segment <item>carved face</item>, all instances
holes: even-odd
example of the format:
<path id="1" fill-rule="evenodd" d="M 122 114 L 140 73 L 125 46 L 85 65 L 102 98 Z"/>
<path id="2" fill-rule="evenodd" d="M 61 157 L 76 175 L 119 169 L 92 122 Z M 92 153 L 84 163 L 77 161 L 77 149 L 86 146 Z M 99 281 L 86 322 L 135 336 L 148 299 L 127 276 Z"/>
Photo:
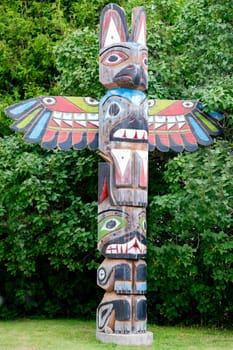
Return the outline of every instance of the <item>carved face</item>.
<path id="1" fill-rule="evenodd" d="M 107 89 L 117 88 L 129 88 L 144 91 L 148 85 L 148 51 L 146 45 L 146 19 L 145 12 L 143 7 L 138 7 L 133 9 L 132 18 L 132 34 L 129 36 L 125 13 L 122 8 L 114 4 L 110 4 L 105 7 L 101 13 L 100 28 L 100 63 L 99 65 L 100 81 Z"/>
<path id="2" fill-rule="evenodd" d="M 125 42 L 113 45 L 106 48 L 103 48 L 100 52 L 100 61 L 99 65 L 100 73 L 100 81 L 107 89 L 111 89 L 117 87 L 134 88 L 132 89 L 146 90 L 148 86 L 148 51 L 146 46 L 135 43 L 129 42 Z"/>
<path id="3" fill-rule="evenodd" d="M 112 205 L 121 205 L 138 206 L 142 207 L 147 205 L 148 167 L 148 134 L 147 111 L 147 101 L 143 92 L 123 88 L 121 89 L 114 89 L 109 91 L 100 102 L 99 115 L 99 149 L 110 164 L 110 179 L 109 181 L 111 189 L 109 193 Z"/>
<path id="4" fill-rule="evenodd" d="M 128 207 L 123 207 L 111 208 L 107 210 L 103 210 L 103 205 L 101 209 L 99 206 L 98 225 L 98 248 L 105 257 L 120 258 L 135 259 L 144 258 L 146 255 L 146 208 Z"/>
<path id="5" fill-rule="evenodd" d="M 135 149 L 135 143 L 140 144 L 145 144 L 147 150 L 148 138 L 147 109 L 148 109 L 147 101 L 145 95 L 139 91 L 136 92 L 128 89 L 113 89 L 108 92 L 100 102 L 99 111 L 100 128 L 99 131 L 99 148 L 103 153 L 114 147 L 131 148 Z"/>

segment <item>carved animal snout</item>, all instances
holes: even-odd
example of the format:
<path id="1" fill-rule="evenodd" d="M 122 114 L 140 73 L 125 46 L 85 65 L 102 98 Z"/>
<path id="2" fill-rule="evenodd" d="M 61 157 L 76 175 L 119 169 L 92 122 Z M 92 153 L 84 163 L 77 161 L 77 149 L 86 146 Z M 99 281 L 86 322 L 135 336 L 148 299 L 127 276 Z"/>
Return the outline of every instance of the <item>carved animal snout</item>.
<path id="1" fill-rule="evenodd" d="M 122 81 L 130 83 L 137 86 L 142 85 L 146 85 L 147 83 L 147 78 L 144 70 L 141 64 L 129 64 L 129 65 L 125 67 L 119 72 L 116 75 L 113 79 L 114 82 L 118 82 Z"/>

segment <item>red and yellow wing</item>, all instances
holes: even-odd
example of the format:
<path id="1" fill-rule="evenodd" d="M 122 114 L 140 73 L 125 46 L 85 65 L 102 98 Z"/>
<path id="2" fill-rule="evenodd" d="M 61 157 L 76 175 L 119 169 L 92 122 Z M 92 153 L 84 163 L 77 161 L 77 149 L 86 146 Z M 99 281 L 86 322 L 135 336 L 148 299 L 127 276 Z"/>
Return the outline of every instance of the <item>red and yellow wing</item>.
<path id="1" fill-rule="evenodd" d="M 11 128 L 19 132 L 25 132 L 24 140 L 34 143 L 40 142 L 43 148 L 48 149 L 59 148 L 57 149 L 66 150 L 71 148 L 78 149 L 83 149 L 88 146 L 92 150 L 98 149 L 98 132 L 99 128 L 98 111 L 98 102 L 92 98 L 72 97 L 51 96 L 49 97 L 43 97 L 33 98 L 13 105 L 6 108 L 5 111 L 8 116 L 15 120 Z"/>
<path id="2" fill-rule="evenodd" d="M 198 144 L 203 145 L 208 145 L 213 142 L 212 137 L 220 134 L 222 129 L 220 123 L 223 118 L 222 114 L 217 112 L 209 113 L 204 112 L 202 105 L 198 101 L 170 100 L 148 100 L 148 116 L 149 138 L 150 151 L 157 147 L 161 152 L 166 152 L 170 150 L 177 152 L 182 152 L 183 150 L 194 151 L 198 148 Z"/>

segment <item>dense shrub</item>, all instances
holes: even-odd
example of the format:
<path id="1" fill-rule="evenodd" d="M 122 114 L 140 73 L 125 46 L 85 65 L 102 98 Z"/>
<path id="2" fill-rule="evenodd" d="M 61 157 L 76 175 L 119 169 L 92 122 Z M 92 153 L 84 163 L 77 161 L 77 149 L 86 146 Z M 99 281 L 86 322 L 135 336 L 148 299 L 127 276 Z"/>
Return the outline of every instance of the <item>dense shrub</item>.
<path id="1" fill-rule="evenodd" d="M 149 280 L 149 299 L 152 305 L 150 311 L 151 317 L 157 319 L 157 322 L 174 322 L 201 323 L 205 324 L 211 322 L 219 325 L 226 324 L 232 324 L 233 301 L 231 296 L 233 283 L 233 257 L 232 253 L 233 245 L 232 237 L 233 233 L 233 164 L 232 160 L 233 150 L 226 142 L 218 142 L 214 147 L 202 150 L 193 154 L 180 155 L 169 161 L 164 176 L 169 186 L 167 194 L 151 197 L 148 213 L 149 233 L 149 251 L 148 258 Z"/>
<path id="2" fill-rule="evenodd" d="M 98 255 L 96 251 L 96 217 L 97 207 L 96 200 L 97 156 L 93 153 L 85 151 L 79 153 L 70 151 L 65 153 L 40 150 L 39 146 L 25 144 L 19 138 L 11 136 L 0 140 L 0 157 L 2 161 L 0 165 L 0 258 L 1 264 L 0 279 L 5 282 L 0 284 L 0 294 L 5 301 L 0 310 L 0 316 L 19 315 L 37 313 L 51 316 L 66 315 L 86 315 L 91 310 L 81 307 L 84 299 L 86 304 L 93 303 L 92 296 L 95 289 L 95 279 L 93 273 L 98 265 Z"/>

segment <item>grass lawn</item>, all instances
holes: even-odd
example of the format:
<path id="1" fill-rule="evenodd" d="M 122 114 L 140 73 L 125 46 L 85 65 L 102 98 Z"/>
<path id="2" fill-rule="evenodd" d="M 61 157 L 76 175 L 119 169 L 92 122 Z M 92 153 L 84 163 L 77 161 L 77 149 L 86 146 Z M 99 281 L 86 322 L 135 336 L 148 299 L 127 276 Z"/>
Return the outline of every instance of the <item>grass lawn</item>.
<path id="1" fill-rule="evenodd" d="M 95 321 L 65 320 L 18 320 L 16 321 L 0 321 L 0 350 L 98 350 L 103 349 L 108 350 L 112 349 L 121 350 L 137 350 L 144 347 L 127 346 L 123 346 L 112 344 L 103 344 L 96 340 L 95 335 Z M 202 328 L 163 327 L 153 326 L 148 325 L 148 330 L 153 332 L 154 336 L 154 345 L 145 349 L 152 350 L 233 350 L 233 331 L 227 330 L 221 330 Z"/>

